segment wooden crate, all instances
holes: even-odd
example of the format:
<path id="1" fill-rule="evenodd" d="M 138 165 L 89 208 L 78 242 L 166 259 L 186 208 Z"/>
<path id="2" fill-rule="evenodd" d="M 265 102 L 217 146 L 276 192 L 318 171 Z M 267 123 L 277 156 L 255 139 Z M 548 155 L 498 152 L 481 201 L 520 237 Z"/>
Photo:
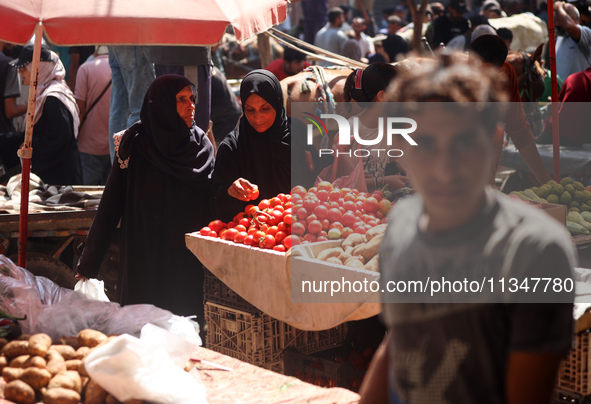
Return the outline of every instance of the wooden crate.
<path id="1" fill-rule="evenodd" d="M 559 367 L 557 382 L 556 387 L 562 391 L 575 393 L 584 396 L 591 395 L 591 389 L 589 377 L 590 358 L 589 355 L 589 345 L 591 336 L 591 332 L 587 330 L 576 334 L 575 346 L 562 361 Z"/>
<path id="2" fill-rule="evenodd" d="M 206 336 L 206 347 L 213 350 L 249 363 L 257 365 L 277 371 L 283 371 L 283 353 L 286 348 L 291 347 L 302 353 L 312 353 L 336 347 L 342 345 L 346 337 L 347 327 L 343 325 L 324 331 L 306 331 L 300 330 L 267 315 L 260 311 L 253 313 L 209 302 L 205 302 L 205 317 L 208 328 Z"/>

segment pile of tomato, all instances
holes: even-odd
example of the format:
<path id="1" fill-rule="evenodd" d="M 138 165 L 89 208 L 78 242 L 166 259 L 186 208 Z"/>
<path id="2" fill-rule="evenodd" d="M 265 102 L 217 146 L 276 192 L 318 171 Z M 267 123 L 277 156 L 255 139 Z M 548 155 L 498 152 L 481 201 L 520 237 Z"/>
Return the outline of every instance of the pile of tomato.
<path id="1" fill-rule="evenodd" d="M 384 223 L 392 204 L 379 190 L 369 193 L 347 188 L 340 189 L 335 187 L 329 182 L 322 182 L 307 190 L 302 186 L 297 186 L 292 189 L 291 194 L 292 210 L 294 214 L 294 221 L 291 227 L 292 235 L 300 238 L 302 243 L 307 243 L 345 238 L 352 233 L 358 233 L 363 234 L 372 227 Z"/>
<path id="2" fill-rule="evenodd" d="M 204 227 L 199 231 L 201 235 L 217 238 L 254 247 L 273 250 L 281 252 L 286 252 L 293 245 L 299 244 L 300 239 L 291 235 L 292 213 L 291 204 L 291 196 L 281 193 L 275 197 L 261 200 L 258 205 L 250 204 L 241 212 L 236 215 L 231 222 L 225 223 L 220 220 L 211 221 L 208 226 Z"/>

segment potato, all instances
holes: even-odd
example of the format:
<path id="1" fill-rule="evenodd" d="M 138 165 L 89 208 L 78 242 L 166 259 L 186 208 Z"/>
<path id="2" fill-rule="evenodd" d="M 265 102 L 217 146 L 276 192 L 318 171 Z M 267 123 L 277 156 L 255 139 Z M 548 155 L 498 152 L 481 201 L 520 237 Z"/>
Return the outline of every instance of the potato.
<path id="1" fill-rule="evenodd" d="M 0 356 L 0 375 L 2 371 L 5 367 L 8 367 L 8 361 L 6 357 L 2 356 Z"/>
<path id="2" fill-rule="evenodd" d="M 332 263 L 337 264 L 342 264 L 341 260 L 337 257 L 330 257 L 324 261 Z"/>
<path id="3" fill-rule="evenodd" d="M 383 224 L 373 227 L 367 231 L 365 235 L 368 242 L 372 240 L 375 236 L 382 235 L 384 235 L 387 227 L 389 225 L 385 224 Z"/>
<path id="4" fill-rule="evenodd" d="M 383 235 L 377 235 L 368 242 L 367 243 L 361 244 L 355 247 L 352 253 L 353 256 L 358 255 L 362 256 L 368 261 L 376 255 L 378 254 L 379 250 L 383 237 Z"/>
<path id="5" fill-rule="evenodd" d="M 34 367 L 32 367 L 24 370 L 20 378 L 19 379 L 23 381 L 33 388 L 33 389 L 38 391 L 42 388 L 47 386 L 51 378 L 51 374 L 47 370 Z"/>
<path id="6" fill-rule="evenodd" d="M 76 350 L 70 346 L 68 345 L 53 345 L 48 349 L 58 351 L 62 357 L 67 361 L 67 360 L 76 359 Z"/>
<path id="7" fill-rule="evenodd" d="M 30 355 L 21 355 L 15 358 L 14 358 L 10 361 L 9 366 L 15 368 L 25 368 L 25 362 L 30 359 Z"/>
<path id="8" fill-rule="evenodd" d="M 362 261 L 355 257 L 352 257 L 352 258 L 348 260 L 345 264 L 345 265 L 356 268 L 364 268 L 364 265 Z"/>
<path id="9" fill-rule="evenodd" d="M 20 380 L 13 380 L 8 383 L 5 387 L 4 392 L 4 397 L 8 400 L 12 401 L 19 404 L 35 404 L 35 393 L 32 387 L 28 385 L 24 382 Z"/>
<path id="10" fill-rule="evenodd" d="M 326 261 L 328 258 L 333 257 L 337 257 L 344 251 L 343 249 L 339 247 L 334 247 L 336 248 L 331 248 L 320 251 L 316 257 L 317 261 L 318 260 Z"/>
<path id="11" fill-rule="evenodd" d="M 64 345 L 68 345 L 75 349 L 76 350 L 80 347 L 78 339 L 76 336 L 67 336 L 59 338 L 56 342 L 56 344 Z"/>
<path id="12" fill-rule="evenodd" d="M 47 385 L 48 389 L 59 388 L 64 388 L 73 390 L 80 394 L 82 390 L 82 383 L 80 375 L 77 371 L 65 371 L 59 373 L 52 378 Z"/>
<path id="13" fill-rule="evenodd" d="M 35 367 L 41 369 L 45 369 L 47 364 L 46 360 L 43 358 L 39 356 L 30 356 L 27 360 L 24 365 L 24 368 Z"/>
<path id="14" fill-rule="evenodd" d="M 28 340 L 26 341 L 19 340 L 15 340 L 8 343 L 0 350 L 0 354 L 2 354 L 10 360 L 18 356 L 25 355 L 29 354 L 29 344 Z"/>
<path id="15" fill-rule="evenodd" d="M 81 362 L 82 364 L 82 360 L 78 359 L 74 359 L 70 360 L 66 360 L 65 362 L 66 368 L 67 370 L 78 371 L 78 367 L 79 369 Z"/>
<path id="16" fill-rule="evenodd" d="M 43 394 L 44 403 L 49 404 L 76 404 L 80 403 L 81 398 L 79 393 L 72 390 L 58 387 L 45 390 Z"/>
<path id="17" fill-rule="evenodd" d="M 8 340 L 4 338 L 0 338 L 0 349 L 4 347 L 8 342 Z"/>
<path id="18" fill-rule="evenodd" d="M 2 376 L 5 380 L 7 382 L 11 382 L 11 381 L 19 379 L 24 371 L 24 369 L 20 368 L 5 367 L 2 371 Z"/>
<path id="19" fill-rule="evenodd" d="M 98 331 L 90 329 L 86 329 L 79 332 L 77 337 L 80 346 L 86 346 L 91 348 L 96 346 L 108 338 L 106 335 Z"/>
<path id="20" fill-rule="evenodd" d="M 86 370 L 84 365 L 84 361 L 81 361 L 81 362 L 78 369 L 77 370 L 80 375 L 85 377 L 89 377 L 89 376 Z"/>
<path id="21" fill-rule="evenodd" d="M 345 262 L 347 259 L 351 258 L 351 254 L 347 252 L 342 252 L 338 257 L 338 258 L 341 262 Z"/>
<path id="22" fill-rule="evenodd" d="M 64 359 L 58 351 L 50 349 L 47 355 L 47 364 L 46 369 L 54 376 L 59 373 L 66 370 L 65 361 Z"/>
<path id="23" fill-rule="evenodd" d="M 81 347 L 76 350 L 76 359 L 80 359 L 80 360 L 84 359 L 89 352 L 90 352 L 90 348 L 88 347 Z"/>
<path id="24" fill-rule="evenodd" d="M 28 340 L 29 344 L 29 353 L 32 355 L 36 355 L 45 357 L 52 343 L 52 339 L 46 334 L 40 333 L 31 336 Z"/>
<path id="25" fill-rule="evenodd" d="M 84 399 L 84 404 L 102 404 L 105 400 L 108 393 L 99 385 L 93 380 L 89 380 L 85 390 Z"/>
<path id="26" fill-rule="evenodd" d="M 379 272 L 379 254 L 375 256 L 371 259 L 371 260 L 364 265 L 365 269 L 376 272 Z"/>
<path id="27" fill-rule="evenodd" d="M 366 238 L 365 235 L 360 234 L 356 233 L 352 233 L 343 241 L 342 246 L 345 250 L 345 252 L 347 247 L 354 247 L 359 244 L 366 242 Z"/>
<path id="28" fill-rule="evenodd" d="M 352 252 L 354 248 L 353 246 L 346 246 L 344 250 L 347 254 L 351 255 Z"/>

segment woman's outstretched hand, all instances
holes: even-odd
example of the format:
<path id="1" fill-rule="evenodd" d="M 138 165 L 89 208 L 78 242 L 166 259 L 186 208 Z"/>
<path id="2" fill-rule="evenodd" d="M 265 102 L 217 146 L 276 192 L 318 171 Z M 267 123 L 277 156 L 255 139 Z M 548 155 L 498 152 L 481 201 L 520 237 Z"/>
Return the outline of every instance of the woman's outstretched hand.
<path id="1" fill-rule="evenodd" d="M 233 197 L 242 201 L 248 201 L 257 199 L 259 197 L 259 193 L 258 186 L 249 182 L 249 181 L 243 178 L 238 178 L 228 189 L 228 194 Z"/>

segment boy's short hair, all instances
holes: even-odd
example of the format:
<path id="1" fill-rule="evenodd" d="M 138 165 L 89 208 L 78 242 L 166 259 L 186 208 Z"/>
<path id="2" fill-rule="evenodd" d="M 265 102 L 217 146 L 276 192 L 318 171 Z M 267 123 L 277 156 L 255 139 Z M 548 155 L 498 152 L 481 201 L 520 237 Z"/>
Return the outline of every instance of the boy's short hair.
<path id="1" fill-rule="evenodd" d="M 506 44 L 502 38 L 495 34 L 496 35 L 482 35 L 475 39 L 470 45 L 470 53 L 474 53 L 486 63 L 490 63 L 497 68 L 502 68 L 508 54 L 508 49 Z"/>
<path id="2" fill-rule="evenodd" d="M 502 102 L 509 101 L 503 76 L 494 69 L 486 66 L 478 61 L 467 61 L 465 56 L 457 53 L 440 55 L 435 61 L 426 60 L 419 64 L 407 65 L 401 69 L 387 91 L 387 100 L 396 103 L 397 114 L 413 113 L 420 107 L 419 103 L 432 102 L 442 102 L 446 108 L 454 109 L 478 106 L 478 112 L 485 127 L 493 129 L 500 120 L 503 109 Z"/>
<path id="3" fill-rule="evenodd" d="M 288 62 L 297 61 L 302 61 L 306 59 L 306 55 L 302 52 L 298 51 L 287 46 L 285 46 L 283 56 L 284 61 Z"/>
<path id="4" fill-rule="evenodd" d="M 511 41 L 513 40 L 513 34 L 511 30 L 507 28 L 503 27 L 497 29 L 497 35 L 502 38 L 500 39 Z"/>
<path id="5" fill-rule="evenodd" d="M 343 15 L 345 15 L 344 14 L 343 10 L 339 7 L 334 7 L 330 9 L 328 13 L 328 19 L 330 23 L 334 23 L 337 19 L 339 17 Z"/>

